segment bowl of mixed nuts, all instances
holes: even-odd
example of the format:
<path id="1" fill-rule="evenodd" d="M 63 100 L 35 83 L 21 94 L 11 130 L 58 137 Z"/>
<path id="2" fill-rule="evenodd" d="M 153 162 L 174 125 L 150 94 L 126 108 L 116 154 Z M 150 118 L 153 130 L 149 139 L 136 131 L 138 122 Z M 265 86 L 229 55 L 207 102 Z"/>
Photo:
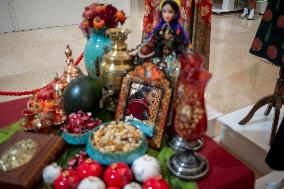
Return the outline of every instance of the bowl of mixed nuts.
<path id="1" fill-rule="evenodd" d="M 95 128 L 87 143 L 87 152 L 89 156 L 97 161 L 102 164 L 107 165 L 118 162 L 124 162 L 130 164 L 136 159 L 141 156 L 144 155 L 147 149 L 147 141 L 145 135 L 137 128 L 129 123 L 122 121 L 111 121 L 113 122 L 108 122 L 101 125 Z"/>

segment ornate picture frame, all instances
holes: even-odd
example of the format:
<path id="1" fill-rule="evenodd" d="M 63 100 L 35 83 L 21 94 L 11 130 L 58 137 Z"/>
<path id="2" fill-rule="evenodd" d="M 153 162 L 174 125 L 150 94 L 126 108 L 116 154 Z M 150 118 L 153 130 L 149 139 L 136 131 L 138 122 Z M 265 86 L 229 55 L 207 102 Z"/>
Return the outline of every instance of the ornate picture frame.
<path id="1" fill-rule="evenodd" d="M 143 119 L 142 124 L 145 123 L 146 127 L 153 127 L 153 135 L 149 134 L 148 137 L 149 146 L 158 149 L 160 148 L 164 132 L 164 128 L 167 120 L 167 116 L 169 108 L 171 97 L 172 91 L 171 87 L 170 82 L 166 77 L 163 71 L 160 70 L 157 65 L 149 62 L 144 63 L 144 64 L 136 66 L 134 70 L 131 71 L 123 78 L 121 88 L 116 114 L 116 120 L 124 120 L 128 118 L 130 113 L 133 119 L 133 114 L 129 111 L 134 109 L 135 111 L 142 108 L 136 104 L 136 108 L 133 104 L 133 101 L 141 101 L 141 104 L 147 108 L 141 117 L 134 115 L 135 120 Z M 137 92 L 141 93 L 141 90 L 145 95 L 144 88 L 147 88 L 147 97 L 143 97 L 143 99 L 138 99 L 132 100 Z M 151 92 L 151 100 L 149 104 L 149 95 Z M 145 130 L 141 129 L 145 134 Z"/>

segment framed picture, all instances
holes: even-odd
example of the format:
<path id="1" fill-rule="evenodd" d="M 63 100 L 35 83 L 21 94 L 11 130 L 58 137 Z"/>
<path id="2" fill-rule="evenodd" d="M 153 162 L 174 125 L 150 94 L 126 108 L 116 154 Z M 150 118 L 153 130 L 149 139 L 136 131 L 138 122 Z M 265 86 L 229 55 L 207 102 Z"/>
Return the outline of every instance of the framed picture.
<path id="1" fill-rule="evenodd" d="M 170 85 L 170 81 L 166 78 L 164 73 L 154 64 L 150 63 L 145 63 L 142 65 L 136 66 L 134 70 L 130 71 L 123 79 L 120 94 L 116 115 L 116 120 L 125 120 L 130 122 L 137 126 L 143 132 L 148 136 L 148 141 L 150 146 L 154 148 L 160 148 L 163 135 L 164 131 L 164 127 L 167 120 L 167 116 L 172 92 Z"/>

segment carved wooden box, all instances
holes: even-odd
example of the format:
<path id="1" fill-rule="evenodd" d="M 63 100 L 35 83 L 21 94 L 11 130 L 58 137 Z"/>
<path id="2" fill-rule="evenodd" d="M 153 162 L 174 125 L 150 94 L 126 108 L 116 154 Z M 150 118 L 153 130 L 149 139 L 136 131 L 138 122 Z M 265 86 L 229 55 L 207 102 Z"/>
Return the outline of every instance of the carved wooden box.
<path id="1" fill-rule="evenodd" d="M 44 167 L 54 161 L 57 156 L 64 150 L 65 143 L 63 139 L 59 136 L 43 134 L 26 132 L 17 132 L 9 139 L 4 143 L 0 145 L 0 188 L 7 189 L 25 189 L 34 188 L 41 180 L 42 171 Z"/>

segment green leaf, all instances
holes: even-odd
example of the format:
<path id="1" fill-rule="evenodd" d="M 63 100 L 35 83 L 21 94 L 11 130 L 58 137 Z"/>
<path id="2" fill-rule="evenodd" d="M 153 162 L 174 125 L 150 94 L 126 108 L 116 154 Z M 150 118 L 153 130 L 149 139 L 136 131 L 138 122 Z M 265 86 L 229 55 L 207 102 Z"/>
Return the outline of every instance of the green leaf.
<path id="1" fill-rule="evenodd" d="M 187 181 L 179 178 L 171 174 L 167 166 L 167 162 L 171 155 L 173 155 L 175 152 L 176 151 L 169 147 L 164 147 L 158 156 L 158 160 L 161 166 L 161 170 L 163 177 L 167 180 L 171 187 L 171 188 L 180 189 L 197 189 L 198 187 L 196 183 L 194 182 Z"/>
<path id="2" fill-rule="evenodd" d="M 57 164 L 63 167 L 66 167 L 67 165 L 68 160 L 69 160 L 75 156 L 75 155 L 80 153 L 80 151 L 84 150 L 84 146 L 78 146 L 80 147 L 74 146 L 69 146 L 63 153 L 59 158 L 57 161 Z"/>
<path id="3" fill-rule="evenodd" d="M 101 122 L 108 122 L 114 120 L 114 114 L 116 114 L 102 109 L 101 108 L 99 112 L 97 112 L 96 117 L 101 120 L 103 121 Z"/>
<path id="4" fill-rule="evenodd" d="M 20 126 L 21 122 L 22 121 L 18 121 L 18 122 L 11 124 L 11 125 L 4 128 L 1 128 L 0 131 L 0 144 L 1 144 L 10 138 L 15 132 L 20 131 L 22 130 Z"/>
<path id="5" fill-rule="evenodd" d="M 158 152 L 160 151 L 152 148 L 148 148 L 146 153 L 150 155 L 150 156 L 157 157 L 160 152 Z"/>

